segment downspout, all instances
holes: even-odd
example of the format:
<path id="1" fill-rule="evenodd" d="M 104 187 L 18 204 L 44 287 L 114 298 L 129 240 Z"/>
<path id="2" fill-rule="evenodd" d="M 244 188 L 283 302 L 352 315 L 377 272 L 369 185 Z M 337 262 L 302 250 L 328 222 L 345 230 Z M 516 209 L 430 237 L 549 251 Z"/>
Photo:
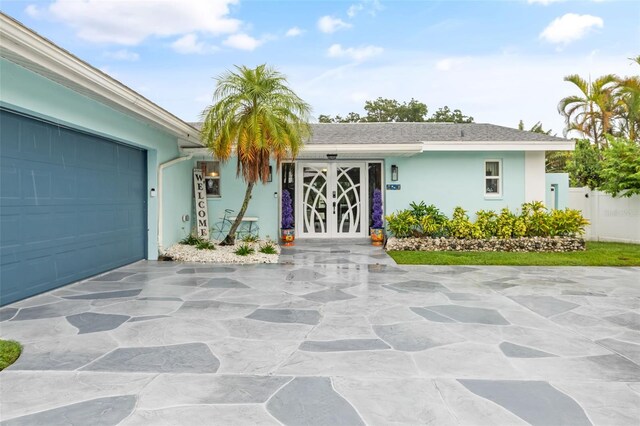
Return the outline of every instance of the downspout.
<path id="1" fill-rule="evenodd" d="M 181 162 L 192 159 L 193 154 L 189 154 L 186 156 L 178 157 L 168 161 L 159 165 L 158 170 L 158 180 L 157 184 L 158 200 L 158 250 L 161 251 L 163 250 L 163 173 L 165 168 L 169 167 Z"/>

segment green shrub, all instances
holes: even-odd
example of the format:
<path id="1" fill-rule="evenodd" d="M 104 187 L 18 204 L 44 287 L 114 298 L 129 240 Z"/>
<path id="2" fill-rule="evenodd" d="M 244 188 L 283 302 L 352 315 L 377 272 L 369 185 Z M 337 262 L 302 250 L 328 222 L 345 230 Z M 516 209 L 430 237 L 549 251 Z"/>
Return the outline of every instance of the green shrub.
<path id="1" fill-rule="evenodd" d="M 204 240 L 192 234 L 190 234 L 180 241 L 180 244 L 195 246 Z"/>
<path id="2" fill-rule="evenodd" d="M 264 254 L 277 254 L 277 250 L 275 246 L 272 242 L 269 241 L 260 247 L 259 251 Z"/>
<path id="3" fill-rule="evenodd" d="M 419 220 L 428 213 L 428 208 L 423 200 L 419 204 L 415 202 L 411 202 L 410 205 L 410 210 L 412 215 L 418 220 Z"/>
<path id="4" fill-rule="evenodd" d="M 517 214 L 504 207 L 498 215 L 493 211 L 480 210 L 476 213 L 476 222 L 471 222 L 465 210 L 460 207 L 455 207 L 451 221 L 433 205 L 426 206 L 424 202 L 418 203 L 413 202 L 410 209 L 398 211 L 386 217 L 388 227 L 392 234 L 398 238 L 417 236 L 434 237 L 449 236 L 462 239 L 477 239 L 498 237 L 502 239 L 526 237 L 575 236 L 584 234 L 588 221 L 584 219 L 579 211 L 569 209 L 548 211 L 542 202 L 536 201 L 522 204 L 520 214 Z"/>
<path id="5" fill-rule="evenodd" d="M 254 253 L 254 249 L 249 246 L 250 245 L 244 244 L 243 244 L 235 250 L 235 254 L 241 256 L 247 256 Z"/>
<path id="6" fill-rule="evenodd" d="M 455 207 L 452 218 L 447 225 L 450 236 L 462 239 L 476 239 L 483 238 L 483 235 L 478 225 L 471 222 L 465 210 L 460 207 Z"/>
<path id="7" fill-rule="evenodd" d="M 413 210 L 402 210 L 386 216 L 387 226 L 393 235 L 398 238 L 404 238 L 414 236 L 416 226 L 418 225 L 418 221 L 411 211 Z"/>
<path id="8" fill-rule="evenodd" d="M 522 218 L 515 216 L 515 218 L 512 225 L 512 237 L 515 238 L 520 238 L 525 236 L 527 231 L 527 227 L 525 222 Z"/>
<path id="9" fill-rule="evenodd" d="M 548 221 L 549 234 L 552 236 L 572 236 L 583 235 L 585 232 L 585 227 L 590 223 L 582 215 L 580 211 L 573 209 L 567 208 L 564 210 L 553 210 L 550 214 Z"/>
<path id="10" fill-rule="evenodd" d="M 497 221 L 498 215 L 493 211 L 480 210 L 476 212 L 476 221 L 475 223 L 478 227 L 483 236 L 488 239 L 492 237 L 496 236 L 497 230 Z"/>
<path id="11" fill-rule="evenodd" d="M 549 235 L 549 216 L 546 208 L 540 200 L 527 203 L 523 203 L 521 210 L 521 218 L 524 222 L 525 228 L 526 226 L 525 236 L 530 237 L 540 237 Z"/>
<path id="12" fill-rule="evenodd" d="M 209 241 L 207 240 L 201 240 L 194 246 L 198 249 L 203 250 L 203 249 L 210 250 L 215 250 L 215 245 Z"/>
<path id="13" fill-rule="evenodd" d="M 257 235 L 247 234 L 242 239 L 243 242 L 246 243 L 252 243 L 257 242 L 259 238 Z"/>
<path id="14" fill-rule="evenodd" d="M 503 239 L 507 239 L 512 237 L 514 228 L 514 224 L 516 217 L 508 208 L 503 208 L 497 218 L 496 223 L 496 237 Z"/>

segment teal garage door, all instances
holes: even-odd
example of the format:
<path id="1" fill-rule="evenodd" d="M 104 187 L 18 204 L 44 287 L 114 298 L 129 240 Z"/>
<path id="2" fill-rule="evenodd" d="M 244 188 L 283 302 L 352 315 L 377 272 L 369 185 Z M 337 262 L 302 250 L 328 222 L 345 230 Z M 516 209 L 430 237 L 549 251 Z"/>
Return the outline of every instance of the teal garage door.
<path id="1" fill-rule="evenodd" d="M 146 151 L 15 113 L 5 109 L 0 109 L 0 306 L 145 258 L 147 233 L 146 214 Z"/>

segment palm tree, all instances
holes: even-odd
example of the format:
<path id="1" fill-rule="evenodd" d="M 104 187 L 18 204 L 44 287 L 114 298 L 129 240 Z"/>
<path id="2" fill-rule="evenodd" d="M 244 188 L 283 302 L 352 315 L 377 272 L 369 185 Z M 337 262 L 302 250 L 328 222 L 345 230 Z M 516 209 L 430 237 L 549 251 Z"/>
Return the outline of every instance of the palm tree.
<path id="1" fill-rule="evenodd" d="M 236 67 L 236 72 L 228 71 L 217 78 L 217 84 L 213 97 L 214 103 L 203 111 L 202 137 L 215 157 L 224 162 L 228 161 L 234 154 L 237 158 L 237 176 L 242 178 L 247 184 L 244 200 L 236 218 L 221 245 L 234 245 L 235 235 L 249 204 L 253 187 L 259 181 L 266 184 L 269 174 L 269 159 L 275 159 L 277 171 L 282 160 L 288 157 L 296 157 L 303 143 L 310 135 L 309 117 L 311 108 L 290 89 L 284 75 L 263 64 L 253 69 L 244 66 Z"/>
<path id="2" fill-rule="evenodd" d="M 565 134 L 571 131 L 577 131 L 591 138 L 598 147 L 607 146 L 605 135 L 610 133 L 617 113 L 616 108 L 616 98 L 614 93 L 618 79 L 615 75 L 609 74 L 598 78 L 592 82 L 588 82 L 576 74 L 565 76 L 564 81 L 573 83 L 580 91 L 582 95 L 574 95 L 563 98 L 558 105 L 558 110 L 565 118 L 567 126 Z"/>
<path id="3" fill-rule="evenodd" d="M 640 140 L 640 77 L 638 75 L 619 79 L 617 90 L 621 112 L 620 116 L 621 126 L 620 133 L 632 140 L 636 141 Z M 640 55 L 634 58 L 629 58 L 640 66 Z"/>

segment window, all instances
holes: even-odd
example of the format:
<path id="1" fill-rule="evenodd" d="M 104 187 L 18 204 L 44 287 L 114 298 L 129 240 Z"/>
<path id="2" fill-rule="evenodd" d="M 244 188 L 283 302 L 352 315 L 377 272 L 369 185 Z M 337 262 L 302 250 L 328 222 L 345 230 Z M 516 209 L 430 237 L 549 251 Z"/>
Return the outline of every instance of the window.
<path id="1" fill-rule="evenodd" d="M 501 196 L 502 190 L 502 180 L 501 175 L 502 173 L 501 160 L 485 160 L 485 178 L 484 176 L 485 184 L 485 197 L 497 197 Z"/>
<path id="2" fill-rule="evenodd" d="M 201 169 L 205 178 L 205 185 L 207 197 L 212 198 L 218 198 L 221 196 L 220 187 L 220 163 L 217 161 L 197 161 L 197 168 Z"/>

